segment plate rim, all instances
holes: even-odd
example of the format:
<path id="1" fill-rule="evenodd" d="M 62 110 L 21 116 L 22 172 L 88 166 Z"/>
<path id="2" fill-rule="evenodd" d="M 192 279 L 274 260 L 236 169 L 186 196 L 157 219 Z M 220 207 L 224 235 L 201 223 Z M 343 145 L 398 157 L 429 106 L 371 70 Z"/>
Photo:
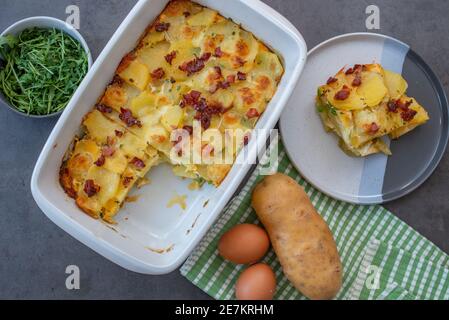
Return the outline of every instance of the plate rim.
<path id="1" fill-rule="evenodd" d="M 300 169 L 299 165 L 295 162 L 286 145 L 283 132 L 282 115 L 279 121 L 280 136 L 286 153 L 292 165 L 309 184 L 321 192 L 333 199 L 359 205 L 374 205 L 383 204 L 404 197 L 417 189 L 431 176 L 438 166 L 442 159 L 446 151 L 449 139 L 449 105 L 446 92 L 438 76 L 419 54 L 412 49 L 411 46 L 402 41 L 390 36 L 382 34 L 369 32 L 356 32 L 352 33 L 347 33 L 335 36 L 321 42 L 308 51 L 307 58 L 316 51 L 330 43 L 344 38 L 348 38 L 356 36 L 364 36 L 392 40 L 409 48 L 408 54 L 410 53 L 415 61 L 417 60 L 420 67 L 423 67 L 425 72 L 431 79 L 437 92 L 438 99 L 443 113 L 443 118 L 447 121 L 443 121 L 440 126 L 447 129 L 442 131 L 442 135 L 440 139 L 434 155 L 425 168 L 422 174 L 416 179 L 400 193 L 393 192 L 393 195 L 385 198 L 384 195 L 378 196 L 368 196 L 360 197 L 346 196 L 340 193 L 334 193 L 330 190 L 326 190 L 315 183 Z M 379 199 L 373 201 L 369 198 L 374 198 Z"/>

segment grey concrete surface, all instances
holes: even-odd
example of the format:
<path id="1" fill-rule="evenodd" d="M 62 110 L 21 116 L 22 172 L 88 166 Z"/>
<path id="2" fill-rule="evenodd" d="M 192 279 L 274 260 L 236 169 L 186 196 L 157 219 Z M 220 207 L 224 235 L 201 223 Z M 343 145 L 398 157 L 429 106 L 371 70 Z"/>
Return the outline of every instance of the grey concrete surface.
<path id="1" fill-rule="evenodd" d="M 30 192 L 29 182 L 34 164 L 45 141 L 57 119 L 36 120 L 23 118 L 0 105 L 0 298 L 99 299 L 103 298 L 120 299 L 204 299 L 209 297 L 191 284 L 176 271 L 165 276 L 146 276 L 127 271 L 110 262 L 75 240 L 47 219 L 34 202 Z M 381 29 L 377 31 L 397 38 L 407 43 L 427 61 L 444 83 L 445 89 L 449 93 L 449 65 L 447 61 L 449 49 L 449 0 L 263 0 L 287 17 L 302 33 L 309 48 L 333 36 L 347 32 L 365 31 L 366 5 L 373 4 L 379 5 L 381 16 Z M 25 16 L 48 15 L 66 19 L 65 9 L 68 4 L 77 4 L 81 11 L 81 31 L 96 58 L 110 37 L 132 7 L 136 0 L 0 0 L 0 31 Z M 445 251 L 449 253 L 449 158 L 447 152 L 438 168 L 428 181 L 413 193 L 399 200 L 387 204 L 386 207 Z M 70 264 L 79 265 L 81 272 L 81 289 L 69 291 L 65 286 L 65 267 Z"/>

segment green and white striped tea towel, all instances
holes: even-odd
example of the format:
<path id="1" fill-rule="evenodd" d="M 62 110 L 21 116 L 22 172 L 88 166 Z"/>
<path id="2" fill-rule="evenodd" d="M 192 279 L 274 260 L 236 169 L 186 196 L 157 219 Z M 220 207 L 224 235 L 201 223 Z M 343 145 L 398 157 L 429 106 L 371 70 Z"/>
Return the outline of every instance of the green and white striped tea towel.
<path id="1" fill-rule="evenodd" d="M 279 163 L 278 171 L 291 176 L 305 189 L 315 207 L 327 222 L 335 238 L 343 266 L 343 286 L 336 299 L 449 299 L 449 257 L 432 243 L 384 208 L 376 205 L 367 206 L 355 205 L 335 200 L 321 193 L 301 178 L 288 159 L 282 145 L 279 142 Z M 234 285 L 244 266 L 225 261 L 218 255 L 217 244 L 221 235 L 235 225 L 243 222 L 260 224 L 250 204 L 252 188 L 264 177 L 259 174 L 262 165 L 258 165 L 241 192 L 232 200 L 215 224 L 202 240 L 182 267 L 181 274 L 215 299 L 234 299 Z M 274 299 L 306 299 L 288 282 L 274 253 L 271 249 L 262 261 L 270 265 L 277 276 L 277 291 Z"/>
<path id="2" fill-rule="evenodd" d="M 361 264 L 361 268 L 349 294 L 351 299 L 391 299 L 396 295 L 396 299 L 449 299 L 449 278 L 448 280 L 449 269 L 445 265 L 440 265 L 438 261 L 431 262 L 415 254 L 395 247 L 387 243 L 382 243 L 377 240 L 373 240 L 368 245 L 365 255 Z M 371 273 L 370 285 L 375 281 L 379 283 L 378 290 L 370 289 L 367 281 L 368 273 L 363 270 L 368 270 L 369 266 L 374 266 L 378 274 Z M 380 282 L 379 279 L 385 279 Z"/>

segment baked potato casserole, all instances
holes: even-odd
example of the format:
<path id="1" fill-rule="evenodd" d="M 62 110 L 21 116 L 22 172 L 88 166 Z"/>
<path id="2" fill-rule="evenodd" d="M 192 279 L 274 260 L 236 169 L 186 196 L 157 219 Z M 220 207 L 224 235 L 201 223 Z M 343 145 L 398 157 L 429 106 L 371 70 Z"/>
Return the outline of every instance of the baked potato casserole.
<path id="1" fill-rule="evenodd" d="M 424 124 L 429 118 L 425 109 L 414 99 L 406 95 L 408 84 L 401 75 L 385 69 L 379 64 L 360 64 L 347 69 L 343 68 L 334 76 L 329 78 L 326 83 L 318 88 L 316 103 L 317 110 L 327 131 L 331 131 L 338 135 L 340 147 L 349 154 L 355 156 L 364 156 L 381 152 L 391 156 L 390 148 L 381 138 L 387 134 L 391 139 L 396 139 L 420 125 Z"/>
<path id="2" fill-rule="evenodd" d="M 141 181 L 150 169 L 162 162 L 171 163 L 175 175 L 193 179 L 199 183 L 206 182 L 219 186 L 229 171 L 237 153 L 248 142 L 249 134 L 239 137 L 230 137 L 234 144 L 231 163 L 185 163 L 174 159 L 172 152 L 182 139 L 173 140 L 171 133 L 180 128 L 192 136 L 195 124 L 199 124 L 203 136 L 213 129 L 229 136 L 228 129 L 240 129 L 248 133 L 253 128 L 277 89 L 283 70 L 279 57 L 251 34 L 229 19 L 225 18 L 215 11 L 186 0 L 176 0 L 170 2 L 141 38 L 136 48 L 124 57 L 117 68 L 115 76 L 94 107 L 82 120 L 83 135 L 75 138 L 64 159 L 60 171 L 60 182 L 67 194 L 75 200 L 80 209 L 92 216 L 112 223 L 130 189 Z M 201 144 L 198 152 L 203 153 L 205 149 L 217 156 L 225 153 L 224 143 L 218 144 L 209 141 Z"/>

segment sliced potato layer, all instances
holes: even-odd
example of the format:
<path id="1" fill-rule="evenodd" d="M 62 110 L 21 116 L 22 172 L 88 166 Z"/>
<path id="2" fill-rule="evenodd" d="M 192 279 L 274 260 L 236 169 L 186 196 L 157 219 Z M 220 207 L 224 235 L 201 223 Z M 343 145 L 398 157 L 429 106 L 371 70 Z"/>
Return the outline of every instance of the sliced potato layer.
<path id="1" fill-rule="evenodd" d="M 380 64 L 369 64 L 365 65 L 359 65 L 346 69 L 342 69 L 334 76 L 329 78 L 326 84 L 319 87 L 317 92 L 316 105 L 326 131 L 332 131 L 340 137 L 340 146 L 346 153 L 357 156 L 363 156 L 380 152 L 390 155 L 391 151 L 381 137 L 388 135 L 391 139 L 395 139 L 421 125 L 425 123 L 429 118 L 424 108 L 414 99 L 406 96 L 407 83 L 401 75 L 388 70 L 384 70 Z"/>

